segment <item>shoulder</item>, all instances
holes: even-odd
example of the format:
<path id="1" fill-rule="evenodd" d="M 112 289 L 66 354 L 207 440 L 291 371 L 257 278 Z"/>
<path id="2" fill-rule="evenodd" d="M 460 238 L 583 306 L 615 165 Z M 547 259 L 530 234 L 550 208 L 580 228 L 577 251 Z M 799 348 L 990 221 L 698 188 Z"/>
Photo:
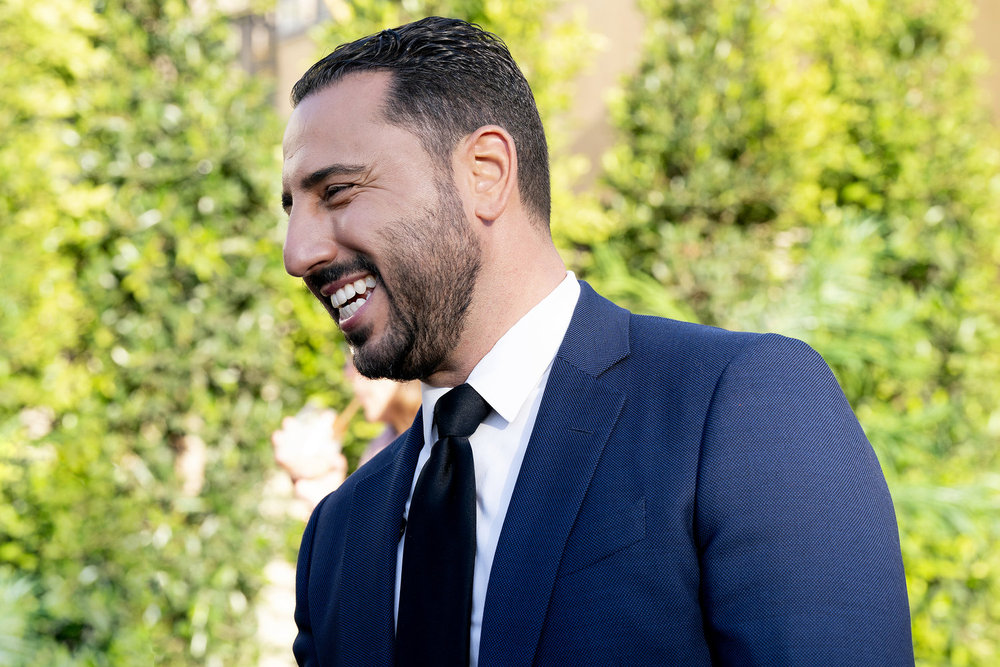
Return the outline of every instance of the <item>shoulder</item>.
<path id="1" fill-rule="evenodd" d="M 584 336 L 598 337 L 602 344 L 609 344 L 609 339 L 620 332 L 628 338 L 630 353 L 641 353 L 656 351 L 662 354 L 674 353 L 688 357 L 693 356 L 727 358 L 733 358 L 744 348 L 767 334 L 728 330 L 717 327 L 650 315 L 637 314 L 619 306 L 597 293 L 590 285 L 582 281 L 580 298 L 571 328 Z"/>
<path id="2" fill-rule="evenodd" d="M 829 375 L 829 369 L 819 354 L 804 341 L 773 333 L 734 331 L 711 326 L 646 315 L 629 314 L 630 360 L 632 365 L 679 378 L 698 378 L 715 385 L 726 379 L 730 380 L 767 377 L 769 373 L 800 373 Z"/>
<path id="3" fill-rule="evenodd" d="M 765 375 L 783 370 L 830 376 L 829 369 L 818 353 L 803 341 L 776 334 L 732 330 L 656 316 L 636 314 L 618 306 L 598 294 L 586 283 L 582 281 L 580 300 L 561 354 L 567 360 L 599 376 L 644 382 L 662 381 L 682 388 L 697 384 L 713 390 L 725 374 L 729 378 L 744 378 L 755 373 Z"/>
<path id="4" fill-rule="evenodd" d="M 717 327 L 655 316 L 630 313 L 630 333 L 635 347 L 655 347 L 664 351 L 671 351 L 687 355 L 705 355 L 731 358 L 769 334 L 724 329 Z"/>

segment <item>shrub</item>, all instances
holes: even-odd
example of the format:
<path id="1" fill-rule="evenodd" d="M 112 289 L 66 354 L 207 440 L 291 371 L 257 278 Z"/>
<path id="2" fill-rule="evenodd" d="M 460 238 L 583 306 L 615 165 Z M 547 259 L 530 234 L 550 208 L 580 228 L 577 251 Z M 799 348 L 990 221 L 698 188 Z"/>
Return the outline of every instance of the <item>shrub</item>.
<path id="1" fill-rule="evenodd" d="M 289 336 L 290 314 L 303 303 L 283 280 L 277 231 L 277 126 L 269 109 L 268 91 L 236 70 L 227 24 L 213 11 L 194 12 L 182 0 L 12 1 L 0 5 L 0 79 L 5 98 L 0 113 L 0 198 L 3 302 L 0 310 L 0 597 L 14 600 L 6 621 L 22 635 L 16 642 L 0 640 L 0 662 L 7 664 L 131 664 L 172 663 L 247 664 L 255 655 L 254 624 L 246 620 L 272 546 L 271 526 L 258 512 L 261 485 L 272 464 L 267 436 L 288 404 L 301 404 L 303 371 Z"/>

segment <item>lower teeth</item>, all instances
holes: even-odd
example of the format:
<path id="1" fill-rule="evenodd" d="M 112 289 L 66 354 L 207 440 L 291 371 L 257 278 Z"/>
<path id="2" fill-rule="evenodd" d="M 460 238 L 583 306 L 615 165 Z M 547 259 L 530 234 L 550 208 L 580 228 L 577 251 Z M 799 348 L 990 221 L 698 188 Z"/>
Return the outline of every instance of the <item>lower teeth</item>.
<path id="1" fill-rule="evenodd" d="M 340 309 L 340 315 L 341 319 L 349 319 L 360 307 L 366 303 L 367 299 L 361 298 L 351 303 L 347 304 Z"/>

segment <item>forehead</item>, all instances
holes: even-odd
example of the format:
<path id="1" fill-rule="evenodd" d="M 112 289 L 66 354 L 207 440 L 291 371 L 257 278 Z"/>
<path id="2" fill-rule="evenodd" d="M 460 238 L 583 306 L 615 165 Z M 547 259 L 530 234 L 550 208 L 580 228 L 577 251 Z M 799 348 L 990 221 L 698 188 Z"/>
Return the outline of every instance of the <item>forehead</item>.
<path id="1" fill-rule="evenodd" d="M 386 72 L 365 72 L 348 75 L 303 99 L 290 115 L 283 142 L 283 152 L 286 163 L 313 147 L 322 147 L 325 152 L 335 147 L 347 151 L 357 148 L 370 133 L 387 125 L 381 110 L 390 81 L 390 74 Z"/>

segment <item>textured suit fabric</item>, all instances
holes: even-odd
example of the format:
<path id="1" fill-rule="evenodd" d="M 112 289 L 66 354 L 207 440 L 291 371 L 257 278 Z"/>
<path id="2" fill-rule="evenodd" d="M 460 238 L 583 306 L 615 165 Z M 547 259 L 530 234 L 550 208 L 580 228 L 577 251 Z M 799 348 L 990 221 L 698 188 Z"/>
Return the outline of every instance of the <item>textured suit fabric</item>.
<path id="1" fill-rule="evenodd" d="M 503 527 L 487 590 L 479 655 L 481 667 L 529 665 L 913 665 L 905 582 L 892 503 L 875 455 L 826 363 L 804 343 L 775 335 L 739 333 L 629 313 L 598 296 L 585 283 L 573 319 L 553 366 Z M 316 508 L 304 534 L 298 562 L 295 654 L 301 665 L 391 665 L 395 569 L 402 514 L 422 440 L 419 414 L 414 427 L 352 476 Z"/>

